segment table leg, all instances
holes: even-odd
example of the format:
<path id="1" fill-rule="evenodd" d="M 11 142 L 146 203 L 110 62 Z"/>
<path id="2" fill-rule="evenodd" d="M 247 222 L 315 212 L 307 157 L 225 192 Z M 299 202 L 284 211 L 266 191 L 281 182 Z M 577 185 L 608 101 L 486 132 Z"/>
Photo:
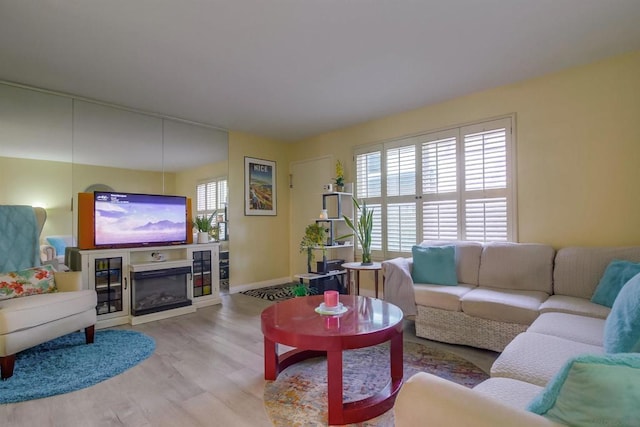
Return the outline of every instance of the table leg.
<path id="1" fill-rule="evenodd" d="M 384 300 L 385 294 L 385 277 L 383 272 L 382 279 L 382 297 Z"/>
<path id="2" fill-rule="evenodd" d="M 343 415 L 343 380 L 342 351 L 327 351 L 328 403 L 328 420 L 330 425 L 339 424 L 344 424 Z"/>
<path id="3" fill-rule="evenodd" d="M 278 372 L 278 363 L 277 348 L 277 344 L 270 340 L 266 337 L 264 337 L 264 370 L 265 380 L 275 380 L 277 376 Z"/>
<path id="4" fill-rule="evenodd" d="M 361 270 L 356 270 L 355 277 L 356 277 L 355 281 L 356 285 L 356 295 L 360 295 L 359 281 L 360 271 Z"/>
<path id="5" fill-rule="evenodd" d="M 403 334 L 404 333 L 400 332 L 391 338 L 390 349 L 390 357 L 391 377 L 392 381 L 403 380 Z"/>
<path id="6" fill-rule="evenodd" d="M 377 300 L 378 296 L 378 270 L 374 270 L 374 275 L 375 293 L 375 297 Z"/>
<path id="7" fill-rule="evenodd" d="M 347 285 L 346 283 L 347 294 L 351 294 L 351 270 L 349 269 L 347 269 Z"/>

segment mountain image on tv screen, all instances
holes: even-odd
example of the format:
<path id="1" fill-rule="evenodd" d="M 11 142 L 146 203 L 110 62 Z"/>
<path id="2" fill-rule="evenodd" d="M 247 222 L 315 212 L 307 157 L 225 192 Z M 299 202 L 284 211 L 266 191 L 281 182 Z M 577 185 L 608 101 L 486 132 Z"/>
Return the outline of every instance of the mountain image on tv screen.
<path id="1" fill-rule="evenodd" d="M 182 243 L 186 241 L 186 198 L 175 196 L 148 195 L 119 193 L 102 193 L 96 192 L 94 198 L 94 219 L 95 245 L 141 245 L 155 243 Z"/>

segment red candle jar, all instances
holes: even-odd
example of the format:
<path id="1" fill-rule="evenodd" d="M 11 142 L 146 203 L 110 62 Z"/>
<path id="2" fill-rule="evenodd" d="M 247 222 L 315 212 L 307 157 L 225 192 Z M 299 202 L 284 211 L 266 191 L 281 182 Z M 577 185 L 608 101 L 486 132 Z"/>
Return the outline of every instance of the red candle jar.
<path id="1" fill-rule="evenodd" d="M 329 291 L 325 291 L 324 294 L 324 303 L 325 307 L 327 307 L 332 308 L 337 306 L 338 304 L 338 295 L 339 295 L 338 291 L 331 290 Z"/>
<path id="2" fill-rule="evenodd" d="M 326 330 L 338 330 L 340 327 L 340 318 L 336 316 L 330 316 L 325 318 L 325 326 Z"/>

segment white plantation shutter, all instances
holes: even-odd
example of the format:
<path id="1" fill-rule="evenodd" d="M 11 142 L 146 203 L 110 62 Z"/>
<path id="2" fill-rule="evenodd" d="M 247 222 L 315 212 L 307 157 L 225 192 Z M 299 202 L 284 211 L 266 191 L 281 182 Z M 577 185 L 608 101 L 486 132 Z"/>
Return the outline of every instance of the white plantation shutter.
<path id="1" fill-rule="evenodd" d="M 385 160 L 384 169 L 386 176 L 385 198 L 386 202 L 386 253 L 398 253 L 410 251 L 412 246 L 416 244 L 417 235 L 416 230 L 416 219 L 417 211 L 415 198 L 417 181 L 416 143 L 414 137 L 399 141 L 385 148 Z"/>
<path id="2" fill-rule="evenodd" d="M 360 153 L 355 156 L 356 178 L 356 191 L 354 195 L 360 203 L 366 203 L 368 207 L 373 209 L 373 223 L 371 249 L 374 256 L 379 258 L 383 247 L 382 217 L 383 218 L 381 199 L 382 193 L 382 156 L 381 152 L 373 147 L 372 151 Z M 357 210 L 354 214 L 354 221 L 356 221 L 360 213 Z"/>
<path id="3" fill-rule="evenodd" d="M 512 203 L 509 196 L 511 191 L 508 164 L 510 159 L 508 147 L 511 131 L 510 121 L 501 120 L 469 126 L 461 128 L 464 147 L 464 190 L 461 194 L 464 206 L 464 220 L 461 227 L 463 231 L 462 236 L 465 240 L 488 241 L 506 241 L 511 240 L 509 206 Z"/>
<path id="4" fill-rule="evenodd" d="M 458 140 L 456 131 L 447 131 L 427 136 L 427 140 L 421 144 L 422 158 L 422 235 L 421 240 L 454 240 L 458 239 L 459 224 L 458 219 L 458 168 L 457 164 Z"/>
<path id="5" fill-rule="evenodd" d="M 465 217 L 466 240 L 484 241 L 505 241 L 508 239 L 507 230 L 507 203 L 506 198 L 502 198 L 471 200 L 467 200 L 465 206 Z"/>
<path id="6" fill-rule="evenodd" d="M 443 201 L 423 202 L 422 213 L 423 214 L 422 223 L 423 235 L 422 240 L 456 240 L 459 238 L 458 233 L 458 218 L 457 200 Z"/>
<path id="7" fill-rule="evenodd" d="M 506 162 L 506 129 L 502 128 L 473 134 L 465 135 L 464 138 L 465 163 L 464 161 L 465 179 L 465 191 L 492 189 L 499 189 L 506 188 L 507 183 Z"/>
<path id="8" fill-rule="evenodd" d="M 404 252 L 411 251 L 411 247 L 416 244 L 417 235 L 416 234 L 416 202 L 389 204 L 387 207 L 387 250 L 391 252 Z"/>
<path id="9" fill-rule="evenodd" d="M 514 148 L 512 126 L 513 116 L 396 140 L 370 147 L 364 147 L 355 155 L 357 198 L 367 200 L 368 206 L 379 205 L 381 214 L 380 227 L 374 230 L 374 240 L 382 249 L 381 258 L 400 256 L 411 251 L 411 246 L 424 240 L 517 241 L 516 230 Z"/>
<path id="10" fill-rule="evenodd" d="M 226 179 L 220 179 L 217 183 L 217 195 L 218 195 L 216 207 L 220 212 L 226 207 L 226 202 L 228 199 L 228 185 Z"/>
<path id="11" fill-rule="evenodd" d="M 386 165 L 387 189 L 386 193 L 387 197 L 399 196 L 414 195 L 416 191 L 416 158 L 415 153 L 416 149 L 414 145 L 410 145 L 386 150 Z"/>
<path id="12" fill-rule="evenodd" d="M 217 182 L 211 182 L 207 184 L 206 207 L 206 212 L 210 212 L 216 209 L 217 205 Z"/>
<path id="13" fill-rule="evenodd" d="M 457 142 L 455 137 L 447 138 L 422 143 L 422 166 L 423 172 L 422 176 L 423 194 L 430 194 L 455 193 L 457 189 Z"/>
<path id="14" fill-rule="evenodd" d="M 382 206 L 379 204 L 367 204 L 368 208 L 373 209 L 373 217 L 372 238 L 371 247 L 371 251 L 382 251 Z"/>
<path id="15" fill-rule="evenodd" d="M 223 215 L 228 193 L 227 178 L 219 178 L 198 184 L 196 188 L 196 215 L 201 217 L 211 215 L 214 211 L 218 210 L 218 213 Z"/>
<path id="16" fill-rule="evenodd" d="M 197 213 L 203 212 L 206 211 L 207 189 L 207 185 L 205 184 L 198 184 L 197 187 L 197 198 L 196 209 Z"/>
<path id="17" fill-rule="evenodd" d="M 375 151 L 357 155 L 356 160 L 356 174 L 359 179 L 357 180 L 356 193 L 358 198 L 366 199 L 371 198 L 380 197 L 382 193 L 382 180 L 381 151 Z"/>

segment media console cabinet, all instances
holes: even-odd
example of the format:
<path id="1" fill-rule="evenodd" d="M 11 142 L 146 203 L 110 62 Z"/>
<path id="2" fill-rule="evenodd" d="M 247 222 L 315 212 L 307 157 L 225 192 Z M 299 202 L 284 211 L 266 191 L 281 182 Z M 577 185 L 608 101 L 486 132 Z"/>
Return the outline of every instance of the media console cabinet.
<path id="1" fill-rule="evenodd" d="M 198 308 L 221 303 L 219 284 L 219 243 L 167 246 L 88 250 L 70 249 L 70 268 L 82 272 L 83 283 L 86 288 L 96 290 L 98 302 L 96 308 L 98 316 L 97 328 L 102 328 L 125 324 L 138 324 L 193 312 Z"/>

